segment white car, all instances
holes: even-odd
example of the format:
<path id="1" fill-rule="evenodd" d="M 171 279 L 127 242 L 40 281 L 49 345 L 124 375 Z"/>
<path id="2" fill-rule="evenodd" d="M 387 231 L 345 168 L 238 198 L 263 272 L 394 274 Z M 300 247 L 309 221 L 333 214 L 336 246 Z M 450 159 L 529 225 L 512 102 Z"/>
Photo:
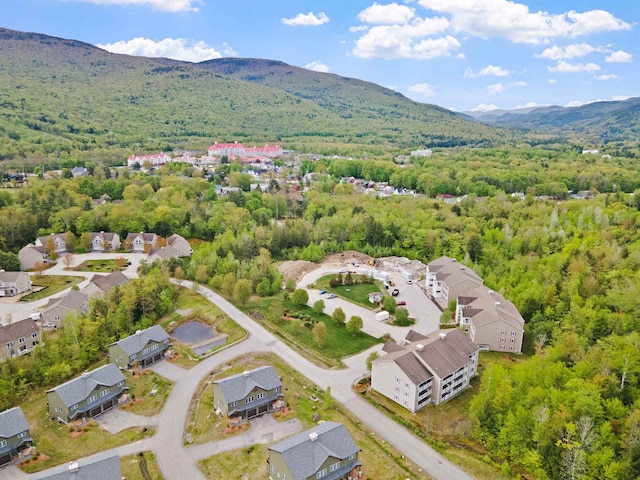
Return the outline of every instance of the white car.
<path id="1" fill-rule="evenodd" d="M 332 293 L 326 296 L 328 297 L 325 298 L 329 299 L 332 299 L 337 297 L 337 295 L 333 293 Z"/>

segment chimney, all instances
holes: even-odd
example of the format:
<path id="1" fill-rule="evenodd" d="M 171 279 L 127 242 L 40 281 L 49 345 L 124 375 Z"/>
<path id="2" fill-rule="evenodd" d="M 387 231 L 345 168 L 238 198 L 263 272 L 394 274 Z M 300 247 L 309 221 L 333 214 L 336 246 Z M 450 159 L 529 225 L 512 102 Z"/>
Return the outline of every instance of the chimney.
<path id="1" fill-rule="evenodd" d="M 416 350 L 420 352 L 422 352 L 424 349 L 424 345 L 422 344 L 417 344 L 416 346 Z"/>
<path id="2" fill-rule="evenodd" d="M 81 376 L 83 377 L 81 378 L 88 378 L 90 375 L 88 371 L 84 371 Z"/>
<path id="3" fill-rule="evenodd" d="M 310 441 L 314 442 L 315 441 L 318 439 L 318 434 L 315 432 L 311 432 L 309 435 L 309 437 Z"/>
<path id="4" fill-rule="evenodd" d="M 439 333 L 439 335 L 440 339 L 445 340 L 447 335 L 446 333 L 443 332 Z"/>
<path id="5" fill-rule="evenodd" d="M 69 467 L 68 470 L 71 474 L 72 473 L 78 472 L 79 467 L 78 462 L 75 462 L 73 461 L 69 463 Z"/>
<path id="6" fill-rule="evenodd" d="M 243 376 L 246 377 L 250 376 L 250 372 L 249 370 L 245 370 L 243 373 Z"/>

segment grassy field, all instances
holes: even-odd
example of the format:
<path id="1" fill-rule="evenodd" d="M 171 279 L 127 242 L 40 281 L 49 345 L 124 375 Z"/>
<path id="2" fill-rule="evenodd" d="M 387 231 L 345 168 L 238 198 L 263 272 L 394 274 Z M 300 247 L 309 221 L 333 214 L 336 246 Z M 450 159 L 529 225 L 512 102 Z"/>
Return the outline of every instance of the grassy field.
<path id="1" fill-rule="evenodd" d="M 204 297 L 187 288 L 179 288 L 180 294 L 178 298 L 176 310 L 188 313 L 181 314 L 177 312 L 160 321 L 161 326 L 170 333 L 183 323 L 196 320 L 214 327 L 218 333 L 227 334 L 228 336 L 226 345 L 237 342 L 246 336 L 246 331 L 222 312 L 216 305 L 210 302 Z M 171 361 L 188 369 L 196 364 L 201 358 L 190 350 L 188 346 L 173 340 L 174 349 L 179 355 Z M 213 349 L 209 355 L 223 347 L 223 345 Z"/>
<path id="2" fill-rule="evenodd" d="M 37 275 L 31 277 L 33 290 L 38 290 L 20 298 L 20 301 L 27 302 L 36 301 L 57 293 L 67 288 L 74 286 L 84 280 L 85 277 L 75 276 Z"/>
<path id="3" fill-rule="evenodd" d="M 129 393 L 133 400 L 128 404 L 121 407 L 132 413 L 145 416 L 153 416 L 160 413 L 173 385 L 170 381 L 149 370 L 144 370 L 133 378 L 129 373 L 125 373 L 127 380 L 127 384 L 130 388 Z"/>
<path id="4" fill-rule="evenodd" d="M 30 427 L 30 432 L 35 441 L 38 453 L 43 455 L 42 460 L 32 461 L 21 467 L 24 472 L 31 473 L 69 462 L 106 450 L 151 436 L 155 433 L 154 428 L 147 427 L 133 428 L 113 435 L 101 429 L 94 421 L 81 428 L 77 428 L 50 420 L 45 392 L 39 392 L 30 400 L 21 405 Z"/>
<path id="5" fill-rule="evenodd" d="M 323 289 L 330 293 L 334 293 L 341 297 L 365 308 L 372 310 L 376 309 L 379 305 L 370 303 L 368 299 L 369 293 L 375 292 L 379 292 L 384 295 L 388 295 L 387 291 L 381 285 L 377 280 L 373 283 L 363 283 L 333 287 L 330 286 L 329 282 L 336 275 L 327 275 L 317 280 L 315 288 Z M 354 280 L 357 280 L 360 276 L 354 274 Z"/>
<path id="6" fill-rule="evenodd" d="M 311 361 L 325 367 L 341 367 L 341 358 L 361 352 L 382 341 L 362 332 L 354 336 L 347 332 L 344 325 L 337 326 L 329 315 L 315 313 L 309 306 L 296 306 L 282 296 L 263 298 L 255 297 L 244 310 L 256 319 L 256 312 L 260 314 L 261 324 L 269 328 L 282 338 L 286 342 Z M 274 302 L 280 303 L 284 309 L 301 314 L 308 315 L 311 319 L 325 323 L 327 332 L 326 340 L 322 346 L 318 345 L 314 339 L 311 322 L 306 326 L 304 321 L 290 316 L 275 318 L 269 313 L 273 307 Z"/>
<path id="7" fill-rule="evenodd" d="M 139 454 L 120 458 L 120 462 L 122 477 L 128 480 L 145 480 L 149 479 L 154 480 L 164 480 L 164 478 L 161 474 L 159 468 L 155 459 L 155 455 L 151 452 L 143 452 Z M 149 477 L 145 477 L 142 472 L 144 469 Z"/>
<path id="8" fill-rule="evenodd" d="M 71 270 L 85 272 L 87 271 L 101 273 L 110 273 L 116 271 L 124 270 L 123 266 L 126 261 L 124 258 L 117 259 L 112 259 L 90 260 L 86 261 L 75 267 Z"/>
<path id="9" fill-rule="evenodd" d="M 287 419 L 294 417 L 299 419 L 305 429 L 312 428 L 316 423 L 313 418 L 314 414 L 318 414 L 322 420 L 339 422 L 344 424 L 353 436 L 355 442 L 361 449 L 359 457 L 363 464 L 363 472 L 369 479 L 426 479 L 431 477 L 419 472 L 419 468 L 384 441 L 371 434 L 367 429 L 345 411 L 324 392 L 295 370 L 290 367 L 277 356 L 268 354 L 261 354 L 237 358 L 228 367 L 225 371 L 216 375 L 224 377 L 263 365 L 272 365 L 283 380 L 283 390 L 287 404 L 295 413 L 287 415 Z M 267 447 L 263 445 L 255 445 L 248 448 L 222 453 L 199 462 L 200 469 L 208 479 L 239 478 L 238 465 L 242 464 L 242 478 L 248 480 L 262 480 L 268 476 L 266 469 Z M 199 410 L 195 425 L 200 422 L 199 416 L 208 414 L 206 407 Z M 319 399 L 315 403 L 309 399 L 312 393 Z"/>

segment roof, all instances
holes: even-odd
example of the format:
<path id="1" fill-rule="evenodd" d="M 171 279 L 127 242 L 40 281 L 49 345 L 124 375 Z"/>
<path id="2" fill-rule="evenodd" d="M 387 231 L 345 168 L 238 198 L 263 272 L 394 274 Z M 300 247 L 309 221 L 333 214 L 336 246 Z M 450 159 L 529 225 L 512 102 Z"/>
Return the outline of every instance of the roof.
<path id="1" fill-rule="evenodd" d="M 452 285 L 461 281 L 468 279 L 480 284 L 483 282 L 482 278 L 476 274 L 473 270 L 460 263 L 455 259 L 445 256 L 444 256 L 427 264 L 428 272 L 436 272 L 436 277 L 440 280 L 446 279 L 448 285 Z"/>
<path id="2" fill-rule="evenodd" d="M 256 387 L 266 390 L 271 390 L 282 385 L 281 381 L 275 370 L 272 366 L 263 366 L 246 372 L 214 381 L 214 383 L 219 385 L 227 403 L 239 401 L 243 399 Z"/>
<path id="3" fill-rule="evenodd" d="M 523 330 L 525 321 L 513 303 L 505 299 L 505 297 L 498 293 L 485 287 L 481 287 L 476 289 L 469 291 L 465 297 L 458 297 L 458 303 L 465 306 L 463 313 L 464 317 L 471 318 L 476 327 L 501 320 L 515 328 Z"/>
<path id="4" fill-rule="evenodd" d="M 0 282 L 16 282 L 20 276 L 29 276 L 26 273 L 17 271 L 0 271 Z"/>
<path id="5" fill-rule="evenodd" d="M 116 234 L 112 232 L 89 232 L 89 236 L 92 240 L 96 238 L 97 237 L 101 236 L 107 241 L 111 241 L 115 238 Z"/>
<path id="6" fill-rule="evenodd" d="M 70 472 L 70 464 L 61 465 L 52 469 L 47 472 L 41 472 L 30 476 L 37 480 L 122 480 L 122 474 L 120 466 L 120 459 L 118 455 L 105 454 L 105 456 L 101 457 L 97 460 L 89 460 L 85 459 L 77 461 L 78 468 L 76 472 Z"/>
<path id="7" fill-rule="evenodd" d="M 138 237 L 142 238 L 144 242 L 153 242 L 156 238 L 156 234 L 154 233 L 147 233 L 142 232 L 138 233 L 129 233 L 126 238 L 127 240 L 131 240 L 131 241 Z"/>
<path id="8" fill-rule="evenodd" d="M 135 334 L 115 342 L 110 345 L 118 345 L 126 354 L 130 356 L 140 352 L 150 342 L 162 343 L 164 340 L 169 339 L 168 333 L 161 327 L 158 324 L 144 330 L 136 332 Z"/>
<path id="9" fill-rule="evenodd" d="M 420 340 L 424 340 L 428 337 L 412 329 L 410 329 L 406 336 L 404 340 L 407 344 L 408 343 L 414 342 Z"/>
<path id="10" fill-rule="evenodd" d="M 48 308 L 55 306 L 58 306 L 72 310 L 80 310 L 89 297 L 87 294 L 75 290 L 71 290 L 71 291 L 61 297 L 53 298 L 50 299 L 47 305 Z"/>
<path id="11" fill-rule="evenodd" d="M 115 364 L 108 364 L 90 372 L 85 372 L 83 375 L 47 391 L 57 393 L 66 406 L 70 407 L 85 400 L 96 387 L 102 386 L 109 387 L 113 386 L 126 379 Z"/>
<path id="12" fill-rule="evenodd" d="M 22 337 L 30 336 L 33 333 L 41 331 L 36 322 L 29 318 L 17 321 L 10 324 L 0 326 L 0 344 L 5 344 L 11 341 L 13 341 Z"/>
<path id="13" fill-rule="evenodd" d="M 383 352 L 390 353 L 392 352 L 404 350 L 405 349 L 401 346 L 392 341 L 388 340 L 387 340 L 383 346 L 382 349 Z"/>
<path id="14" fill-rule="evenodd" d="M 60 239 L 64 241 L 65 241 L 66 235 L 65 233 L 53 234 L 53 233 L 47 236 L 38 237 L 38 239 L 43 246 L 46 246 L 46 242 L 47 242 L 49 238 L 56 239 Z"/>
<path id="15" fill-rule="evenodd" d="M 46 253 L 44 246 L 37 246 L 33 244 L 28 244 L 19 251 L 19 255 L 23 253 L 24 252 L 25 253 L 30 250 L 34 250 L 42 254 Z"/>
<path id="16" fill-rule="evenodd" d="M 116 286 L 126 283 L 130 279 L 120 271 L 116 271 L 106 275 L 95 275 L 91 278 L 90 282 L 94 284 L 101 290 L 105 292 L 111 289 Z"/>
<path id="17" fill-rule="evenodd" d="M 16 407 L 6 410 L 0 413 L 0 438 L 9 438 L 25 431 L 29 430 L 29 425 L 23 412 L 20 407 Z"/>
<path id="18" fill-rule="evenodd" d="M 359 452 L 359 448 L 344 425 L 336 422 L 324 422 L 306 431 L 289 438 L 270 447 L 269 450 L 280 453 L 292 475 L 294 480 L 305 479 L 315 474 L 328 458 L 344 459 Z M 318 435 L 315 440 L 311 440 L 311 434 Z"/>
<path id="19" fill-rule="evenodd" d="M 178 251 L 174 247 L 170 245 L 166 245 L 166 246 L 159 248 L 154 249 L 150 251 L 149 256 L 156 255 L 162 259 L 166 260 L 170 258 L 178 256 Z"/>
<path id="20" fill-rule="evenodd" d="M 173 245 L 173 243 L 182 241 L 188 244 L 189 244 L 187 240 L 183 237 L 177 234 L 174 234 L 169 237 L 166 239 L 168 245 Z"/>

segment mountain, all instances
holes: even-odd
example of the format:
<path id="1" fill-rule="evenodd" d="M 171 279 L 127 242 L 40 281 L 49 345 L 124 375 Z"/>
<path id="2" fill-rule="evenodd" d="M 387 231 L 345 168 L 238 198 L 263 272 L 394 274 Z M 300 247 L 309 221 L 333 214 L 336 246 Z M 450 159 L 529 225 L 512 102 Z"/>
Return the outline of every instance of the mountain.
<path id="1" fill-rule="evenodd" d="M 533 108 L 526 111 L 519 110 L 509 111 L 471 112 L 464 112 L 477 120 L 492 125 L 529 130 L 534 130 L 542 133 L 562 135 L 570 139 L 583 139 L 597 144 L 602 143 L 633 141 L 637 142 L 640 137 L 640 97 L 619 101 L 596 102 L 577 107 L 567 107 L 553 106 Z"/>
<path id="2" fill-rule="evenodd" d="M 39 34 L 0 29 L 0 159 L 98 158 L 119 161 L 132 152 L 171 150 L 175 148 L 205 149 L 212 141 L 277 142 L 288 148 L 329 153 L 346 152 L 383 152 L 403 148 L 502 143 L 513 135 L 508 131 L 473 122 L 440 107 L 418 103 L 390 90 L 368 82 L 292 67 L 277 61 L 250 59 L 225 59 L 197 64 L 168 60 L 112 54 L 86 43 Z"/>

